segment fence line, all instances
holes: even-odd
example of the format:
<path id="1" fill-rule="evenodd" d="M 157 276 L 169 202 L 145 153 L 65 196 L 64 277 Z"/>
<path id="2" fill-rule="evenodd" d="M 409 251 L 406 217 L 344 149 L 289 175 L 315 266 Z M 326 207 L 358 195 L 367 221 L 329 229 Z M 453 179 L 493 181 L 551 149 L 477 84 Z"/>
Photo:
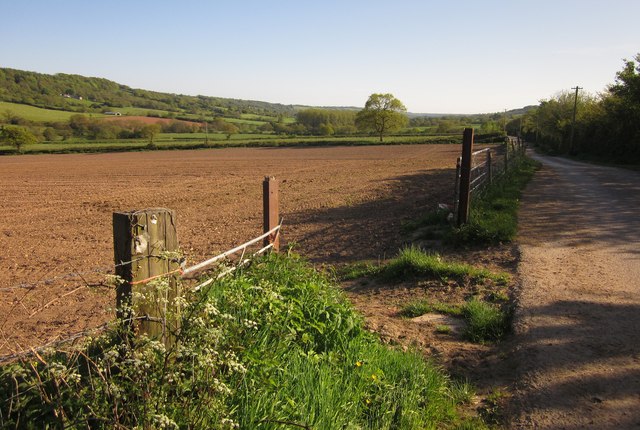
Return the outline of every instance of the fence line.
<path id="1" fill-rule="evenodd" d="M 63 274 L 29 283 L 22 283 L 7 287 L 1 287 L 0 292 L 22 289 L 35 289 L 38 285 L 45 284 L 51 284 L 58 281 L 75 278 L 80 278 L 84 280 L 83 275 L 93 274 L 106 275 L 112 275 L 116 268 L 122 266 L 144 260 L 145 257 L 141 257 L 132 260 L 111 265 L 86 270 L 81 272 L 79 271 L 70 272 Z M 106 286 L 106 285 L 87 283 L 91 287 Z"/>
<path id="2" fill-rule="evenodd" d="M 51 341 L 36 347 L 32 347 L 28 350 L 24 351 L 0 356 L 0 365 L 7 364 L 19 359 L 33 355 L 37 355 L 41 352 L 51 348 L 57 349 L 60 346 L 88 336 L 88 335 L 98 333 L 118 324 L 133 322 L 139 320 L 145 320 L 149 318 L 148 316 L 142 316 L 138 317 L 134 317 L 122 320 L 115 320 L 104 323 L 96 327 L 89 328 L 82 331 L 73 333 L 64 338 Z"/>
<path id="3" fill-rule="evenodd" d="M 194 274 L 214 264 L 220 260 L 226 258 L 227 256 L 235 254 L 241 251 L 245 251 L 248 247 L 266 238 L 275 233 L 279 235 L 282 224 L 282 220 L 280 224 L 262 235 L 247 242 L 202 262 L 182 270 L 182 278 L 188 278 Z M 272 244 L 268 247 L 271 248 Z"/>
<path id="4" fill-rule="evenodd" d="M 29 311 L 23 306 L 30 314 L 30 318 L 56 302 L 85 288 L 93 286 L 108 286 L 104 283 L 89 283 L 81 275 L 89 273 L 93 274 L 112 275 L 104 272 L 113 269 L 125 274 L 131 271 L 134 263 L 146 260 L 151 264 L 155 260 L 168 261 L 168 265 L 180 263 L 176 269 L 167 271 L 140 279 L 123 279 L 128 288 L 129 300 L 131 300 L 132 287 L 146 284 L 155 279 L 167 277 L 174 278 L 178 275 L 183 279 L 192 279 L 194 275 L 203 271 L 233 255 L 242 252 L 241 256 L 234 266 L 226 268 L 215 276 L 192 289 L 196 291 L 211 283 L 232 273 L 241 267 L 249 263 L 251 259 L 270 250 L 277 251 L 283 220 L 274 226 L 278 218 L 278 190 L 275 178 L 266 177 L 263 186 L 264 228 L 265 232 L 261 235 L 229 250 L 192 266 L 186 267 L 184 259 L 171 258 L 161 255 L 170 250 L 165 249 L 166 241 L 151 242 L 149 248 L 153 248 L 156 243 L 161 243 L 161 253 L 150 252 L 145 255 L 136 256 L 125 261 L 118 261 L 112 266 L 92 270 L 84 272 L 74 272 L 29 284 L 23 284 L 0 289 L 0 291 L 9 291 L 19 289 L 26 289 L 25 295 L 15 304 L 7 315 L 0 329 L 4 327 L 18 305 L 39 285 L 76 277 L 82 278 L 84 285 L 78 286 L 54 298 L 35 310 Z M 49 342 L 24 352 L 0 356 L 0 365 L 28 355 L 37 355 L 38 351 L 64 344 L 85 336 L 93 332 L 103 330 L 111 324 L 121 322 L 127 322 L 131 324 L 137 321 L 143 322 L 161 322 L 163 329 L 163 338 L 167 323 L 165 315 L 158 317 L 147 312 L 145 316 L 125 318 L 121 317 L 115 321 L 108 322 L 97 327 L 74 333 L 63 339 Z M 158 233 L 150 232 L 147 228 L 156 229 L 163 223 L 161 219 L 152 217 L 150 226 L 134 225 L 135 230 L 144 226 L 145 234 Z M 248 248 L 260 242 L 265 242 L 262 247 L 248 258 L 244 258 Z M 133 216 L 146 216 L 146 210 L 129 213 Z M 137 238 L 128 238 L 130 244 Z M 114 235 L 114 247 L 118 246 Z M 6 336 L 4 346 L 9 342 Z M 116 290 L 121 293 L 119 285 Z"/>
<path id="5" fill-rule="evenodd" d="M 476 151 L 470 152 L 470 162 L 465 165 L 463 157 L 458 157 L 456 164 L 456 173 L 454 187 L 454 198 L 453 211 L 458 220 L 458 225 L 466 223 L 468 214 L 461 213 L 461 211 L 468 210 L 468 206 L 461 207 L 460 200 L 471 201 L 471 196 L 482 193 L 493 180 L 505 174 L 510 166 L 520 158 L 525 153 L 525 143 L 518 137 L 508 136 L 503 144 L 496 148 L 486 148 Z M 473 129 L 469 132 L 471 138 L 464 142 L 463 146 L 467 145 L 474 146 Z M 465 176 L 463 171 L 466 165 L 470 169 Z M 463 183 L 468 178 L 469 183 Z"/>

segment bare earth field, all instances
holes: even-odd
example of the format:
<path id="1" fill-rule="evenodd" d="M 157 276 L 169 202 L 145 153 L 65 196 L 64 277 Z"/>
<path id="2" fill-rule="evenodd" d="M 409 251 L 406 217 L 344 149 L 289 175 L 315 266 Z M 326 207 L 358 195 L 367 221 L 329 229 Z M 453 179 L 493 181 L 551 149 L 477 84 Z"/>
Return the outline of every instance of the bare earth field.
<path id="1" fill-rule="evenodd" d="M 284 243 L 296 243 L 296 251 L 318 264 L 380 258 L 394 254 L 401 245 L 400 224 L 404 219 L 415 218 L 438 203 L 451 200 L 455 161 L 461 149 L 456 145 L 409 145 L 405 146 L 306 148 L 277 148 L 147 152 L 138 153 L 13 156 L 0 158 L 0 355 L 20 351 L 65 337 L 71 333 L 94 327 L 112 318 L 115 294 L 112 288 L 101 286 L 77 288 L 88 283 L 100 283 L 113 266 L 111 213 L 153 207 L 167 207 L 177 211 L 179 240 L 191 264 L 197 262 L 261 234 L 261 184 L 265 175 L 275 175 L 280 181 L 281 214 L 285 217 Z M 35 284 L 34 288 L 12 288 L 22 284 Z"/>

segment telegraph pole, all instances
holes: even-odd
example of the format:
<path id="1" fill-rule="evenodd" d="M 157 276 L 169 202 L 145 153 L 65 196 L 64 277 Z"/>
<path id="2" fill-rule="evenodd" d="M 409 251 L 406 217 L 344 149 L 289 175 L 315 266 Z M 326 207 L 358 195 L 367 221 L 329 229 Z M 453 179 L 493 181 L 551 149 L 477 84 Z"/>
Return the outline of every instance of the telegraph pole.
<path id="1" fill-rule="evenodd" d="M 577 86 L 570 89 L 575 89 L 575 96 L 573 113 L 572 124 L 570 139 L 569 146 L 569 153 L 572 154 L 574 149 L 573 144 L 575 129 L 576 114 L 577 110 L 578 92 L 582 87 Z"/>
<path id="2" fill-rule="evenodd" d="M 503 118 L 503 131 L 506 135 L 506 109 L 504 109 Z"/>

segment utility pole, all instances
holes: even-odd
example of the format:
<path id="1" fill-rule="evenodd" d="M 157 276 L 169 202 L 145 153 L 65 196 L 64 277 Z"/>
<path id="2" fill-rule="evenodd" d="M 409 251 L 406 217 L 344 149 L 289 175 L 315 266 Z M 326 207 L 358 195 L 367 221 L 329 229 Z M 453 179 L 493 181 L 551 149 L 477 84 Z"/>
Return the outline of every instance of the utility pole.
<path id="1" fill-rule="evenodd" d="M 571 132 L 569 146 L 569 153 L 572 154 L 574 150 L 573 144 L 575 129 L 576 114 L 577 110 L 578 92 L 582 87 L 577 86 L 570 89 L 575 89 L 575 94 L 574 105 Z"/>
<path id="2" fill-rule="evenodd" d="M 504 109 L 503 118 L 503 131 L 506 135 L 506 109 Z"/>

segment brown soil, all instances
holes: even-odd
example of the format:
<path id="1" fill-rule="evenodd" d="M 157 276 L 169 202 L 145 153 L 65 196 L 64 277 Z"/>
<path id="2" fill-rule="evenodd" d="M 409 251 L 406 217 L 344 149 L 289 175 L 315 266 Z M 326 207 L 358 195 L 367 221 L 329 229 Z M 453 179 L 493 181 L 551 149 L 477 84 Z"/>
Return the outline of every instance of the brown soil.
<path id="1" fill-rule="evenodd" d="M 298 252 L 318 264 L 382 258 L 395 254 L 403 240 L 399 230 L 403 220 L 415 218 L 437 204 L 451 199 L 455 160 L 459 153 L 459 146 L 417 145 L 409 146 L 238 149 L 83 155 L 56 155 L 10 156 L 0 158 L 0 234 L 2 250 L 0 257 L 0 354 L 19 351 L 64 337 L 70 333 L 96 326 L 113 317 L 114 291 L 108 287 L 76 288 L 84 284 L 102 282 L 113 260 L 111 212 L 165 206 L 177 211 L 180 243 L 191 263 L 198 262 L 258 235 L 261 231 L 261 183 L 264 175 L 275 175 L 281 182 L 281 212 L 285 219 L 284 242 L 295 243 Z M 34 284 L 35 288 L 11 289 L 19 284 Z"/>
<path id="2" fill-rule="evenodd" d="M 538 157 L 545 165 L 529 186 L 523 199 L 520 215 L 521 262 L 519 268 L 522 279 L 520 307 L 516 315 L 518 383 L 513 404 L 512 428 L 577 429 L 640 429 L 640 269 L 640 173 L 547 157 Z"/>

